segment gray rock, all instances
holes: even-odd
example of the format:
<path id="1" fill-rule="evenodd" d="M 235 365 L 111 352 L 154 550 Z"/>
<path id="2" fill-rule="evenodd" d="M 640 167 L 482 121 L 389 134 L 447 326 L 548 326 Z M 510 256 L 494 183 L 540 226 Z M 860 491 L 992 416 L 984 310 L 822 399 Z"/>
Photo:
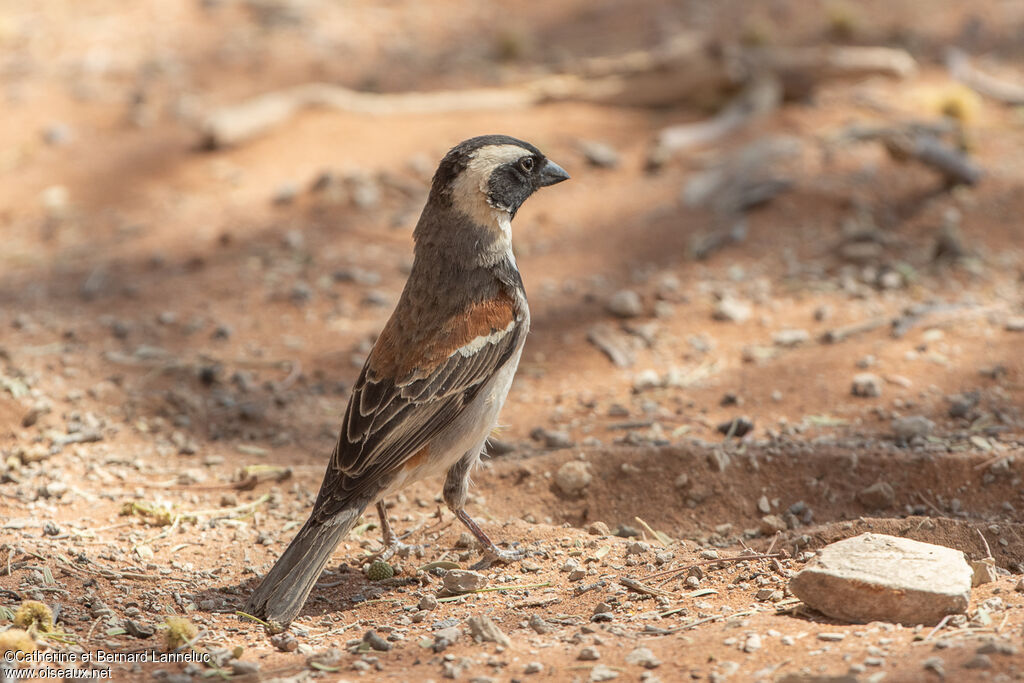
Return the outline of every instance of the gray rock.
<path id="1" fill-rule="evenodd" d="M 452 569 L 445 573 L 443 580 L 443 585 L 444 589 L 451 593 L 459 594 L 471 592 L 486 587 L 488 583 L 488 578 L 482 574 L 474 571 L 457 569 Z"/>
<path id="2" fill-rule="evenodd" d="M 972 561 L 971 564 L 973 574 L 972 579 L 972 586 L 978 586 L 995 581 L 998 577 L 994 561 L 990 558 L 986 558 L 981 560 Z"/>
<path id="3" fill-rule="evenodd" d="M 525 674 L 533 674 L 542 672 L 544 669 L 544 665 L 539 662 L 530 662 L 525 666 L 523 670 Z"/>
<path id="4" fill-rule="evenodd" d="M 422 611 L 430 611 L 437 608 L 438 605 L 438 601 L 436 597 L 432 595 L 424 595 L 418 603 L 418 609 Z"/>
<path id="5" fill-rule="evenodd" d="M 583 661 L 595 661 L 600 658 L 600 654 L 596 647 L 588 646 L 581 649 L 578 655 L 577 659 Z"/>
<path id="6" fill-rule="evenodd" d="M 872 485 L 861 490 L 857 495 L 857 500 L 868 509 L 884 509 L 892 506 L 895 498 L 895 494 L 892 486 L 885 482 L 880 481 Z"/>
<path id="7" fill-rule="evenodd" d="M 596 665 L 591 670 L 589 680 L 593 682 L 598 682 L 612 680 L 618 677 L 619 673 L 613 669 L 605 665 Z"/>
<path id="8" fill-rule="evenodd" d="M 584 157 L 590 165 L 601 168 L 613 168 L 619 165 L 619 154 L 612 146 L 607 143 L 596 141 L 580 141 L 579 146 L 580 150 Z"/>
<path id="9" fill-rule="evenodd" d="M 560 430 L 549 430 L 542 427 L 539 427 L 531 431 L 531 437 L 536 440 L 542 442 L 546 448 L 557 449 L 572 447 L 574 444 L 568 432 Z"/>
<path id="10" fill-rule="evenodd" d="M 744 322 L 750 318 L 752 314 L 752 307 L 748 303 L 729 297 L 725 297 L 717 302 L 713 311 L 712 316 L 715 320 L 740 323 Z"/>
<path id="11" fill-rule="evenodd" d="M 467 623 L 470 634 L 473 638 L 482 641 L 493 642 L 506 647 L 511 646 L 511 641 L 507 635 L 498 627 L 490 617 L 484 616 L 475 616 L 468 618 Z"/>
<path id="12" fill-rule="evenodd" d="M 374 650 L 384 652 L 392 650 L 392 644 L 390 643 L 374 631 L 366 631 L 362 641 Z"/>
<path id="13" fill-rule="evenodd" d="M 914 416 L 906 416 L 893 419 L 891 426 L 893 430 L 895 440 L 900 443 L 907 443 L 916 438 L 924 438 L 931 434 L 935 427 L 935 423 L 926 417 L 919 415 Z"/>
<path id="14" fill-rule="evenodd" d="M 863 397 L 877 397 L 881 395 L 882 379 L 873 373 L 858 373 L 853 379 L 851 390 L 852 396 Z"/>
<path id="15" fill-rule="evenodd" d="M 558 488 L 567 495 L 575 496 L 580 494 L 589 484 L 592 480 L 592 476 L 586 463 L 578 460 L 572 460 L 562 465 L 557 471 L 555 475 L 555 483 Z"/>
<path id="16" fill-rule="evenodd" d="M 540 635 L 544 635 L 551 632 L 553 628 L 550 624 L 543 619 L 540 615 L 534 614 L 529 618 L 529 627 L 535 632 Z"/>
<path id="17" fill-rule="evenodd" d="M 236 660 L 231 660 L 230 664 L 231 670 L 233 675 L 242 676 L 256 674 L 260 672 L 260 663 L 258 662 L 246 660 Z"/>
<path id="18" fill-rule="evenodd" d="M 441 652 L 449 646 L 458 641 L 461 636 L 462 632 L 457 626 L 453 626 L 440 629 L 434 632 L 434 641 L 433 648 L 434 652 Z"/>
<path id="19" fill-rule="evenodd" d="M 626 655 L 625 660 L 628 664 L 642 666 L 649 669 L 654 669 L 661 665 L 661 662 L 648 647 L 638 647 Z"/>
<path id="20" fill-rule="evenodd" d="M 623 318 L 628 318 L 637 317 L 643 314 L 643 306 L 641 298 L 635 291 L 623 289 L 617 292 L 611 296 L 606 305 L 607 310 L 614 315 Z"/>
<path id="21" fill-rule="evenodd" d="M 789 589 L 809 606 L 831 617 L 856 623 L 875 621 L 897 622 L 909 625 L 936 623 L 949 614 L 962 614 L 967 610 L 973 573 L 962 552 L 944 547 L 892 536 L 867 533 L 826 546 L 820 556 L 791 580 Z"/>

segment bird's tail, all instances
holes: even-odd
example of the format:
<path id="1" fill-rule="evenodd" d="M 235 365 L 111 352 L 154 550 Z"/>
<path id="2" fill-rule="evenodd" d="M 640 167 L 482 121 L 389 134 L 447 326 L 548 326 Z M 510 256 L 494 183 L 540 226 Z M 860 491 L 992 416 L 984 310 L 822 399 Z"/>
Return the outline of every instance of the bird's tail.
<path id="1" fill-rule="evenodd" d="M 343 509 L 326 520 L 310 517 L 246 603 L 246 612 L 283 629 L 296 617 L 335 549 L 365 509 L 366 503 L 360 502 Z"/>

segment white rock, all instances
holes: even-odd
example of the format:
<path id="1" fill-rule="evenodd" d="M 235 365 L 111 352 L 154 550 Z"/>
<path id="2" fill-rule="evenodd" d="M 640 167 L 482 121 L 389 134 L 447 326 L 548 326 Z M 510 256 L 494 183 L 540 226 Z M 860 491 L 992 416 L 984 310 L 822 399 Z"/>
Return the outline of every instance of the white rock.
<path id="1" fill-rule="evenodd" d="M 750 304 L 730 297 L 726 297 L 717 302 L 713 312 L 712 317 L 716 320 L 740 323 L 744 322 L 751 317 L 752 311 Z"/>
<path id="2" fill-rule="evenodd" d="M 628 664 L 635 665 L 639 665 L 649 669 L 657 668 L 662 663 L 649 648 L 642 647 L 638 647 L 625 656 L 625 660 Z"/>
<path id="3" fill-rule="evenodd" d="M 935 423 L 929 419 L 920 415 L 915 416 L 907 416 L 894 419 L 891 424 L 895 438 L 898 442 L 905 443 L 910 441 L 916 437 L 927 437 L 934 429 Z"/>
<path id="4" fill-rule="evenodd" d="M 471 592 L 485 587 L 488 582 L 488 578 L 482 574 L 469 570 L 451 569 L 443 576 L 443 586 L 448 592 L 458 594 Z"/>
<path id="5" fill-rule="evenodd" d="M 480 641 L 493 642 L 506 647 L 511 646 L 511 641 L 507 635 L 500 629 L 490 617 L 481 615 L 470 617 L 467 621 L 470 634 L 474 639 L 479 639 Z"/>
<path id="6" fill-rule="evenodd" d="M 808 331 L 801 329 L 782 329 L 773 336 L 773 341 L 776 346 L 785 347 L 795 347 L 810 341 L 810 335 Z"/>
<path id="7" fill-rule="evenodd" d="M 825 547 L 818 558 L 794 577 L 790 583 L 791 591 L 812 608 L 834 618 L 857 623 L 876 621 L 896 622 L 911 625 L 936 623 L 947 615 L 964 613 L 968 606 L 973 572 L 961 551 L 893 536 L 866 533 Z"/>

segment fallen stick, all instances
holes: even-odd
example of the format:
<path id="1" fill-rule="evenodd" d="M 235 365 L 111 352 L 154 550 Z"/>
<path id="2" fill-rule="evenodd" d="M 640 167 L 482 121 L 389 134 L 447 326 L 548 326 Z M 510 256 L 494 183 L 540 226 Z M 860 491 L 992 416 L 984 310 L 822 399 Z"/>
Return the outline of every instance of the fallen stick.
<path id="1" fill-rule="evenodd" d="M 827 331 L 820 337 L 821 343 L 831 344 L 838 343 L 861 334 L 873 331 L 886 325 L 889 321 L 884 317 L 876 317 Z"/>
<path id="2" fill-rule="evenodd" d="M 1024 105 L 1024 84 L 1010 82 L 984 72 L 973 66 L 965 52 L 954 48 L 947 52 L 946 63 L 952 77 L 982 95 L 1009 105 Z"/>
<path id="3" fill-rule="evenodd" d="M 665 106 L 701 96 L 733 91 L 745 83 L 755 83 L 774 71 L 784 75 L 774 98 L 803 95 L 822 79 L 873 74 L 904 77 L 916 71 L 916 64 L 907 51 L 882 47 L 764 48 L 739 52 L 718 49 L 686 33 L 652 49 L 585 61 L 578 68 L 579 74 L 554 75 L 508 87 L 404 93 L 366 93 L 326 83 L 311 83 L 268 93 L 209 112 L 197 122 L 203 147 L 213 149 L 243 143 L 281 124 L 307 108 L 322 107 L 361 115 L 430 114 L 477 110 L 516 110 L 551 101 L 578 101 L 621 106 Z M 675 133 L 705 139 L 718 139 L 749 118 L 744 112 L 728 110 L 700 128 Z"/>
<path id="4" fill-rule="evenodd" d="M 925 134 L 910 135 L 894 135 L 883 140 L 886 148 L 892 158 L 901 162 L 913 160 L 930 167 L 939 172 L 950 185 L 962 184 L 974 185 L 982 178 L 982 170 L 961 151 L 944 143 L 937 137 Z"/>

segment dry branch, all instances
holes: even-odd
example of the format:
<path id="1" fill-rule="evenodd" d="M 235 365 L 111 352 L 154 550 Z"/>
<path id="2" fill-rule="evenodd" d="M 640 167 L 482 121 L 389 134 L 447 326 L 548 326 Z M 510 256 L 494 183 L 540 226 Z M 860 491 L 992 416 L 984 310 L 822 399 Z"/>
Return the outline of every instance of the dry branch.
<path id="1" fill-rule="evenodd" d="M 973 66 L 965 53 L 957 49 L 950 49 L 947 54 L 946 63 L 952 77 L 982 95 L 1009 105 L 1024 105 L 1024 84 L 1004 80 L 980 70 Z"/>
<path id="2" fill-rule="evenodd" d="M 650 50 L 582 62 L 575 73 L 555 75 L 508 87 L 405 93 L 366 93 L 326 83 L 311 83 L 265 94 L 209 112 L 198 123 L 204 148 L 217 148 L 242 143 L 282 124 L 304 109 L 320 107 L 362 115 L 426 114 L 476 110 L 499 110 L 520 109 L 551 101 L 580 101 L 601 104 L 637 106 L 661 106 L 687 101 L 709 101 L 749 84 L 775 80 L 765 74 L 779 73 L 781 86 L 776 85 L 769 99 L 776 102 L 781 95 L 800 96 L 824 79 L 873 73 L 902 77 L 915 71 L 914 59 L 904 51 L 887 48 L 842 47 L 818 48 L 763 48 L 747 51 L 723 50 L 686 34 Z M 702 135 L 723 135 L 750 118 L 750 103 L 740 99 L 712 121 Z"/>

